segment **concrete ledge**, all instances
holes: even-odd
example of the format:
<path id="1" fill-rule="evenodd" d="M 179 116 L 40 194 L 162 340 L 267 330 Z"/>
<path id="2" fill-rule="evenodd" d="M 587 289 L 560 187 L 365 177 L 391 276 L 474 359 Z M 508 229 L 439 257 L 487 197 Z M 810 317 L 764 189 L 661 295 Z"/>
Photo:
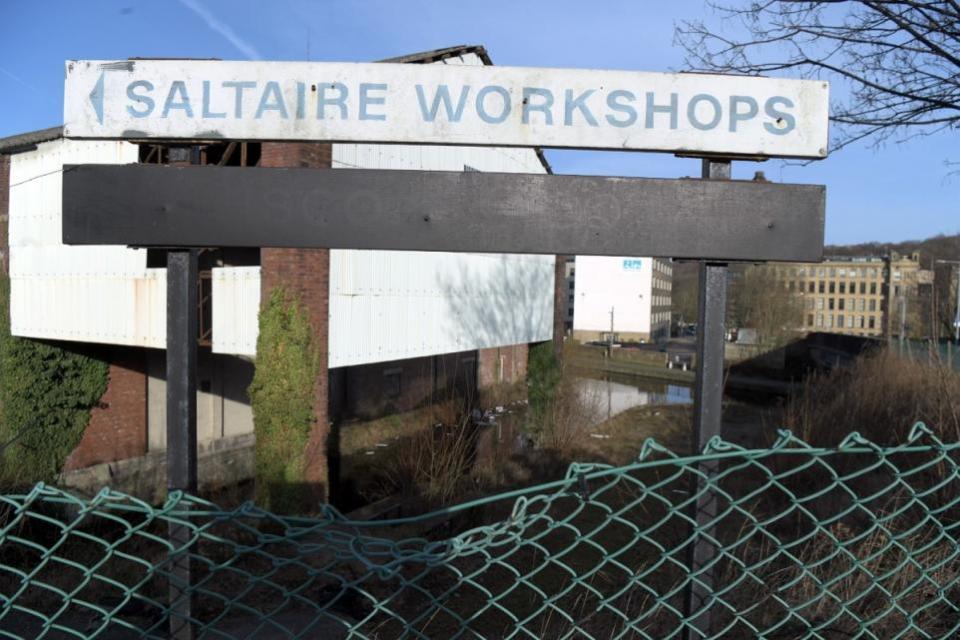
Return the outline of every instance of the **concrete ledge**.
<path id="1" fill-rule="evenodd" d="M 99 464 L 63 473 L 59 480 L 59 485 L 82 494 L 92 495 L 105 486 L 156 503 L 162 502 L 166 495 L 166 451 L 160 449 L 141 457 Z M 204 492 L 229 486 L 254 477 L 254 433 L 240 435 L 201 442 L 198 448 L 199 491 Z"/>

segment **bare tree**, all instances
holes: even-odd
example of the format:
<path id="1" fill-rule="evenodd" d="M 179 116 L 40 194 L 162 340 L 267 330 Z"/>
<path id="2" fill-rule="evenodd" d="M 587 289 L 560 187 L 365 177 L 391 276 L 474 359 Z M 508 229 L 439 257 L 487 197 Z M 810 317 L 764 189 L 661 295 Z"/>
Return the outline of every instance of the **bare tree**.
<path id="1" fill-rule="evenodd" d="M 761 265 L 748 265 L 734 272 L 729 288 L 729 302 L 727 312 L 727 319 L 729 326 L 756 329 L 758 338 L 758 344 L 764 351 L 782 346 L 791 341 L 803 325 L 803 316 L 804 310 L 801 297 L 786 288 L 787 283 L 777 275 L 776 267 Z"/>
<path id="2" fill-rule="evenodd" d="M 683 21 L 676 28 L 675 41 L 686 50 L 686 62 L 693 70 L 758 75 L 794 71 L 806 77 L 843 79 L 850 91 L 833 91 L 840 98 L 832 107 L 832 121 L 842 126 L 832 143 L 835 150 L 867 137 L 876 145 L 892 137 L 900 141 L 945 130 L 960 130 L 960 0 L 827 0 L 815 1 L 761 0 L 732 4 L 710 4 L 722 17 L 716 29 L 701 20 Z"/>

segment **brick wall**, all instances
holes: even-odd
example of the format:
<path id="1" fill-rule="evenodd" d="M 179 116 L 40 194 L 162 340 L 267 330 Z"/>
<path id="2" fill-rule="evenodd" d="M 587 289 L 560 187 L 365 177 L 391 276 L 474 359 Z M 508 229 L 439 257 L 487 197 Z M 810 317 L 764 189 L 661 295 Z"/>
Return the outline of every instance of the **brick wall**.
<path id="1" fill-rule="evenodd" d="M 105 348 L 105 354 L 110 362 L 107 389 L 100 401 L 100 407 L 92 409 L 90 421 L 77 448 L 71 453 L 65 464 L 64 471 L 70 471 L 101 463 L 143 456 L 147 451 L 147 405 L 146 354 L 144 349 L 118 347 Z"/>
<path id="2" fill-rule="evenodd" d="M 563 343 L 565 332 L 565 324 L 567 316 L 567 295 L 566 272 L 566 256 L 558 255 L 555 258 L 554 289 L 554 299 L 553 334 L 554 352 L 558 360 L 562 359 L 563 353 Z"/>
<path id="3" fill-rule="evenodd" d="M 334 421 L 371 420 L 388 415 L 402 413 L 434 403 L 441 403 L 451 398 L 459 398 L 467 401 L 472 407 L 476 399 L 477 383 L 477 351 L 465 351 L 456 353 L 338 368 L 331 377 L 334 381 L 331 391 L 331 409 Z"/>
<path id="4" fill-rule="evenodd" d="M 478 385 L 481 390 L 486 389 L 498 384 L 511 384 L 525 380 L 527 371 L 528 351 L 528 344 L 513 345 L 479 350 L 478 377 Z"/>
<path id="5" fill-rule="evenodd" d="M 289 292 L 297 297 L 306 311 L 314 330 L 314 343 L 320 355 L 320 371 L 315 386 L 314 401 L 316 422 L 308 443 L 306 480 L 314 489 L 314 495 L 321 499 L 326 499 L 329 483 L 327 452 L 327 439 L 329 434 L 328 391 L 328 359 L 329 251 L 325 249 L 288 249 L 262 248 L 261 253 L 261 298 L 264 304 L 268 301 L 272 290 L 281 285 Z M 332 146 L 325 143 L 262 143 L 259 167 L 298 167 L 331 168 Z"/>
<path id="6" fill-rule="evenodd" d="M 8 155 L 0 154 L 0 273 L 5 274 L 9 272 L 9 244 L 8 231 L 9 209 L 9 183 L 10 159 Z"/>

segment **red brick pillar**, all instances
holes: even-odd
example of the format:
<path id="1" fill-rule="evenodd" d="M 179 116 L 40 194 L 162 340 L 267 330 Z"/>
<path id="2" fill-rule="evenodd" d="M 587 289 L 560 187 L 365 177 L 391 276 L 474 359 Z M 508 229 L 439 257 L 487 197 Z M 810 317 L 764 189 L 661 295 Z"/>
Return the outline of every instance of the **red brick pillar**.
<path id="1" fill-rule="evenodd" d="M 314 344 L 319 354 L 319 371 L 315 386 L 314 404 L 315 410 L 315 424 L 308 443 L 306 482 L 316 487 L 317 498 L 325 500 L 328 496 L 329 476 L 326 447 L 329 433 L 328 396 L 328 359 L 329 251 L 325 249 L 288 249 L 262 248 L 261 253 L 261 302 L 265 305 L 273 289 L 280 285 L 296 297 L 306 312 L 314 330 Z M 325 143 L 264 143 L 261 148 L 260 167 L 296 167 L 331 168 L 332 146 Z"/>
<path id="2" fill-rule="evenodd" d="M 555 355 L 558 361 L 562 361 L 567 307 L 566 262 L 566 256 L 558 255 L 555 258 L 554 289 L 553 330 L 553 343 Z"/>

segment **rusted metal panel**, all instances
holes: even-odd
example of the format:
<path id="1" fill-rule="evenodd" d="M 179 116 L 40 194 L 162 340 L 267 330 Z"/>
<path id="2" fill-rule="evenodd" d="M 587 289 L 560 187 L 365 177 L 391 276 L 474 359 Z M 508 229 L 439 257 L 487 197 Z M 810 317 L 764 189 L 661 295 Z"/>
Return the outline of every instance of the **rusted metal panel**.
<path id="1" fill-rule="evenodd" d="M 66 65 L 64 136 L 111 139 L 172 139 L 307 140 L 632 150 L 735 156 L 822 158 L 827 154 L 829 85 L 821 81 L 735 76 L 570 69 L 516 68 L 455 64 L 252 62 L 180 60 L 67 61 Z"/>
<path id="2" fill-rule="evenodd" d="M 11 276 L 11 331 L 14 336 L 158 348 L 165 347 L 165 269 L 149 269 L 140 277 L 98 275 Z"/>
<path id="3" fill-rule="evenodd" d="M 149 347 L 164 347 L 165 271 L 146 268 L 146 251 L 114 246 L 66 247 L 61 242 L 62 200 L 62 170 L 64 163 L 82 162 L 108 164 L 135 162 L 137 147 L 128 143 L 108 141 L 72 141 L 55 139 L 36 142 L 36 147 L 14 154 L 11 159 L 10 224 L 11 330 L 16 336 Z"/>

